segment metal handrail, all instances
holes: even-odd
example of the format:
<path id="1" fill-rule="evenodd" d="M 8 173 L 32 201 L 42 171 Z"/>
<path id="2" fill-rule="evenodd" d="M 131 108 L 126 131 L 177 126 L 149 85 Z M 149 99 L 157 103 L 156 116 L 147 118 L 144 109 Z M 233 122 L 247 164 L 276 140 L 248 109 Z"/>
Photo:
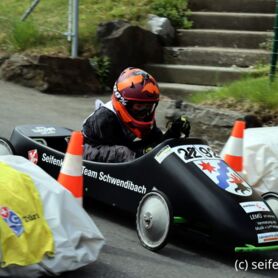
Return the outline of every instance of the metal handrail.
<path id="1" fill-rule="evenodd" d="M 27 9 L 21 18 L 21 21 L 24 21 L 32 12 L 38 4 L 39 4 L 40 0 L 34 0 L 30 7 Z"/>
<path id="2" fill-rule="evenodd" d="M 78 56 L 78 35 L 79 7 L 79 0 L 69 0 L 68 21 L 68 32 L 64 33 L 63 34 L 67 36 L 68 41 L 71 41 L 71 58 L 77 58 Z M 32 12 L 38 4 L 39 4 L 40 0 L 34 0 L 31 5 L 25 12 L 21 18 L 21 21 L 23 21 L 27 19 L 27 18 Z"/>

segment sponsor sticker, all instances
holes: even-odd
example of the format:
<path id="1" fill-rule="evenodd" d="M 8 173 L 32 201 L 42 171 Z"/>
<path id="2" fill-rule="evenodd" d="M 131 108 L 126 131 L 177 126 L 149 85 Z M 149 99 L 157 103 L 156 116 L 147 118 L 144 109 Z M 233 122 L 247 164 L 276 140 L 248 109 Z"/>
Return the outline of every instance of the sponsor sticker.
<path id="1" fill-rule="evenodd" d="M 269 242 L 278 241 L 278 232 L 269 232 L 267 233 L 263 233 L 257 234 L 258 239 L 258 243 L 265 243 Z"/>
<path id="2" fill-rule="evenodd" d="M 39 163 L 38 162 L 38 150 L 36 149 L 32 149 L 34 150 L 29 150 L 28 153 L 28 159 L 35 164 Z"/>
<path id="3" fill-rule="evenodd" d="M 165 158 L 167 158 L 173 151 L 169 145 L 167 145 L 158 152 L 155 157 L 156 161 L 161 164 Z"/>
<path id="4" fill-rule="evenodd" d="M 24 232 L 24 228 L 21 220 L 18 215 L 7 207 L 0 207 L 0 215 L 1 217 L 6 223 L 9 227 L 18 237 Z"/>
<path id="5" fill-rule="evenodd" d="M 222 160 L 218 159 L 212 160 L 201 160 L 193 161 L 194 164 L 206 175 L 219 187 L 224 190 L 236 195 L 243 196 L 248 196 L 252 195 L 252 188 L 233 170 Z"/>
<path id="6" fill-rule="evenodd" d="M 266 204 L 264 202 L 260 201 L 251 201 L 247 202 L 241 202 L 240 205 L 244 210 L 247 213 L 259 212 L 270 211 Z"/>

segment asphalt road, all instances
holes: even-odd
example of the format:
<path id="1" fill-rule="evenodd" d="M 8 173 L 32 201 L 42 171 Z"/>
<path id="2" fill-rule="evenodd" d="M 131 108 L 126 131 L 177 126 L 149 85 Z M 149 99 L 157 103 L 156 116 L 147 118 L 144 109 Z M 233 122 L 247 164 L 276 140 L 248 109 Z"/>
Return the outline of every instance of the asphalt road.
<path id="1" fill-rule="evenodd" d="M 218 248 L 214 245 L 188 233 L 174 232 L 168 245 L 158 253 L 151 252 L 141 247 L 136 234 L 134 217 L 123 212 L 100 204 L 92 204 L 87 208 L 89 213 L 105 237 L 106 244 L 96 262 L 73 272 L 63 273 L 60 277 L 99 277 L 132 278 L 153 278 L 170 277 L 174 278 L 199 277 L 277 277 L 278 270 L 273 269 L 274 263 L 278 266 L 278 253 L 271 252 L 267 254 L 234 254 Z M 95 98 L 86 96 L 62 96 L 48 95 L 29 89 L 0 81 L 0 136 L 8 138 L 16 125 L 27 124 L 50 124 L 63 126 L 75 129 L 80 129 L 84 118 L 91 113 Z M 162 127 L 165 125 L 165 109 L 169 104 L 169 99 L 163 97 L 158 109 L 158 125 Z M 249 263 L 249 271 L 236 271 L 235 262 Z M 97 98 L 106 101 L 110 96 L 101 96 Z M 259 265 L 261 269 L 256 269 Z"/>

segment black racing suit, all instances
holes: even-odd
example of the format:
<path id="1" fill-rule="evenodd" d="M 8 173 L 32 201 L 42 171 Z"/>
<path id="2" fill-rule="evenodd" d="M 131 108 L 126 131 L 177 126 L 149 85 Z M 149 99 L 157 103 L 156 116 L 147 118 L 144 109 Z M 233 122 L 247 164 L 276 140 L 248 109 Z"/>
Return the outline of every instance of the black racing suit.
<path id="1" fill-rule="evenodd" d="M 158 144 L 168 138 L 175 137 L 170 130 L 165 134 L 154 124 L 151 130 L 143 139 L 139 140 L 120 120 L 114 111 L 104 106 L 102 106 L 98 109 L 85 120 L 83 124 L 83 133 L 85 142 L 84 147 L 84 153 L 83 158 L 89 160 L 101 162 L 123 162 L 130 161 L 142 155 L 145 149 L 149 147 L 153 148 Z"/>

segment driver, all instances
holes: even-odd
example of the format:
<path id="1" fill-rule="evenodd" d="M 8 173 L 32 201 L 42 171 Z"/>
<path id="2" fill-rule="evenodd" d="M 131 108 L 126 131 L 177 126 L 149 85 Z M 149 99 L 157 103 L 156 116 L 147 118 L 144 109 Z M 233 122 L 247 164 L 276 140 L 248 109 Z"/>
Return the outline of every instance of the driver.
<path id="1" fill-rule="evenodd" d="M 181 116 L 173 122 L 165 134 L 156 126 L 155 115 L 155 111 L 159 101 L 160 90 L 155 79 L 148 73 L 138 68 L 129 67 L 122 72 L 114 85 L 113 92 L 111 100 L 99 108 L 85 119 L 82 130 L 85 142 L 84 147 L 84 159 L 102 162 L 125 162 L 130 161 L 142 155 L 166 139 L 171 138 L 179 138 L 183 132 L 187 138 L 190 132 L 190 124 L 185 116 Z"/>

